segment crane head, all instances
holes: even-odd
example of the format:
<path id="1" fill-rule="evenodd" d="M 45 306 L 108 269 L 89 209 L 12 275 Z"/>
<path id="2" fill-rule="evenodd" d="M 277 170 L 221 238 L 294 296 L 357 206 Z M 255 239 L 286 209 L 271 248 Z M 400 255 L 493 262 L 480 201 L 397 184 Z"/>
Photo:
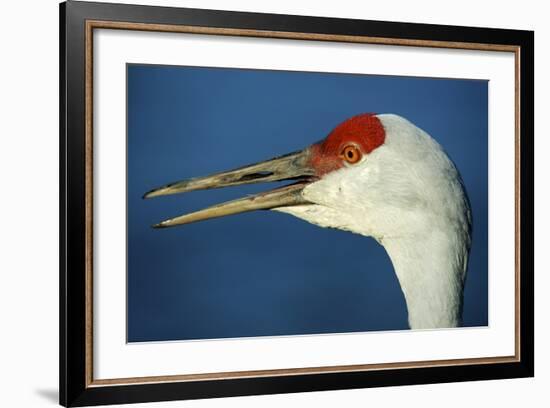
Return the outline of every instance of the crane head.
<path id="1" fill-rule="evenodd" d="M 319 226 L 343 229 L 379 239 L 397 234 L 412 233 L 420 225 L 434 223 L 434 215 L 443 213 L 446 218 L 463 217 L 459 221 L 469 225 L 469 208 L 460 177 L 453 164 L 434 139 L 408 121 L 396 115 L 377 115 L 368 113 L 351 117 L 334 128 L 326 138 L 302 150 L 251 165 L 202 177 L 193 178 L 169 184 L 146 193 L 143 198 L 149 198 L 192 191 L 256 183 L 289 180 L 290 184 L 265 192 L 212 206 L 198 211 L 168 219 L 157 224 L 154 228 L 165 228 L 255 210 L 273 210 L 288 213 Z"/>

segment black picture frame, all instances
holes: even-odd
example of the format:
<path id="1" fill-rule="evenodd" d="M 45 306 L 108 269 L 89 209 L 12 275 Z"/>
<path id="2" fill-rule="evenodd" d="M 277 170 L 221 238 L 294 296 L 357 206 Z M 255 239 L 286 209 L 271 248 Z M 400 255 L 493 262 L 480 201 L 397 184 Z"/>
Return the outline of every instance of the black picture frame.
<path id="1" fill-rule="evenodd" d="M 434 383 L 527 377 L 534 376 L 534 121 L 534 32 L 526 31 L 327 18 L 99 3 L 69 1 L 60 4 L 60 271 L 60 403 L 65 406 L 79 406 L 282 393 Z M 87 310 L 90 301 L 85 270 L 87 251 L 86 209 L 89 198 L 86 188 L 86 102 L 86 39 L 87 21 L 104 21 L 267 31 L 378 38 L 496 45 L 517 47 L 520 67 L 519 76 L 518 129 L 521 135 L 521 147 L 517 149 L 516 165 L 520 170 L 516 193 L 521 201 L 516 242 L 522 248 L 515 267 L 519 267 L 517 308 L 519 312 L 518 335 L 520 340 L 518 350 L 520 358 L 516 361 L 487 364 L 462 364 L 361 371 L 333 372 L 247 378 L 186 381 L 115 385 L 94 385 L 87 370 L 88 344 Z"/>

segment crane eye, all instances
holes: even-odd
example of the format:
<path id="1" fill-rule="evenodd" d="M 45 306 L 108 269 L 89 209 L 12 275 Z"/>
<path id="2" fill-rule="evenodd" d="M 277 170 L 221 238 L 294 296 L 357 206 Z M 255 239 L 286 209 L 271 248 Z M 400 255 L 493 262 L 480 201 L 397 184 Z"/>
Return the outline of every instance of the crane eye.
<path id="1" fill-rule="evenodd" d="M 362 155 L 358 147 L 354 145 L 349 145 L 343 148 L 341 155 L 340 153 L 340 157 L 346 161 L 351 164 L 354 164 L 358 162 L 362 157 Z"/>

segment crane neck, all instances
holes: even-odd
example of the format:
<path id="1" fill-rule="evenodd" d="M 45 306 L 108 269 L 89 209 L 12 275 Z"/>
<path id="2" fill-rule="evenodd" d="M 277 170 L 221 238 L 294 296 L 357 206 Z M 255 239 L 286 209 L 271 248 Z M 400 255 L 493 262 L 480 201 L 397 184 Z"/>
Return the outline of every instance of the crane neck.
<path id="1" fill-rule="evenodd" d="M 456 327 L 461 325 L 462 319 L 463 289 L 469 249 L 469 239 L 465 239 L 463 231 L 436 231 L 430 231 L 427 237 L 406 237 L 390 238 L 381 240 L 392 262 L 407 304 L 409 324 L 411 329 L 422 329 Z"/>

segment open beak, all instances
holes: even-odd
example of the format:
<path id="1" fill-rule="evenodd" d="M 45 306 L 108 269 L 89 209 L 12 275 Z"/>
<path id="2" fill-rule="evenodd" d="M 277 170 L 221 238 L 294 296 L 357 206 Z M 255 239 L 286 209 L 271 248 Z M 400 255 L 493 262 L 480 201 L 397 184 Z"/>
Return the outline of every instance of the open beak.
<path id="1" fill-rule="evenodd" d="M 143 198 L 149 198 L 192 191 L 274 181 L 294 180 L 295 183 L 272 190 L 215 205 L 201 210 L 166 220 L 154 225 L 155 229 L 174 226 L 256 210 L 266 210 L 281 207 L 310 204 L 301 194 L 304 187 L 315 178 L 315 172 L 309 163 L 310 148 L 301 151 L 292 153 L 262 162 L 239 168 L 206 176 L 179 181 L 153 190 L 145 194 Z"/>

